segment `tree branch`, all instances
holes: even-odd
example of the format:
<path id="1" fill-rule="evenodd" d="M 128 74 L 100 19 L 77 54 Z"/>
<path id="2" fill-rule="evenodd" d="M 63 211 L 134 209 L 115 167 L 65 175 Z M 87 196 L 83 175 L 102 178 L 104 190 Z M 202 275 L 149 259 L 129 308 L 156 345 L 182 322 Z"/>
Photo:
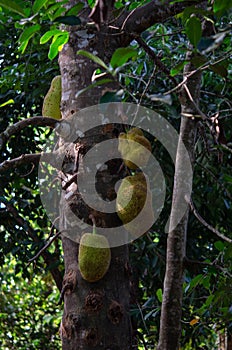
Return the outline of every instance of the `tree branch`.
<path id="1" fill-rule="evenodd" d="M 8 211 L 14 218 L 17 224 L 25 230 L 25 231 L 34 242 L 38 243 L 42 242 L 40 240 L 33 229 L 28 223 L 28 222 L 23 219 L 19 214 L 16 208 L 5 199 L 1 198 L 2 204 L 3 202 L 6 207 Z M 60 291 L 62 288 L 62 275 L 58 268 L 52 268 L 50 271 L 57 286 Z M 47 266 L 54 264 L 56 261 L 56 257 L 50 253 L 46 251 L 43 251 L 42 254 L 41 254 Z"/>
<path id="2" fill-rule="evenodd" d="M 34 116 L 36 117 L 27 118 L 7 127 L 7 129 L 0 134 L 0 151 L 9 138 L 13 135 L 18 133 L 23 129 L 28 126 L 48 126 L 52 128 L 54 128 L 58 122 L 59 123 L 61 122 L 57 120 L 52 118 L 51 118 L 39 116 Z"/>
<path id="3" fill-rule="evenodd" d="M 10 160 L 6 160 L 0 164 L 0 173 L 2 173 L 10 169 L 13 169 L 17 167 L 22 165 L 31 163 L 36 164 L 38 164 L 40 160 L 41 155 L 40 153 L 36 154 L 38 153 L 34 154 L 24 154 L 16 158 Z"/>
<path id="4" fill-rule="evenodd" d="M 135 36 L 134 38 L 137 42 L 144 50 L 154 61 L 155 65 L 157 65 L 158 69 L 159 67 L 161 71 L 167 75 L 170 80 L 176 85 L 178 85 L 178 84 L 177 80 L 173 77 L 171 75 L 169 70 L 168 69 L 161 61 L 157 56 L 155 53 L 146 43 L 140 36 Z"/>
<path id="5" fill-rule="evenodd" d="M 169 1 L 154 0 L 142 6 L 137 8 L 131 11 L 132 12 L 123 13 L 123 16 L 119 19 L 121 23 L 119 25 L 124 32 L 129 33 L 135 33 L 139 34 L 156 23 L 162 23 L 166 20 L 172 17 L 181 12 L 188 6 L 197 4 L 201 4 L 205 2 L 205 0 L 199 1 L 185 1 L 171 5 Z"/>
<path id="6" fill-rule="evenodd" d="M 29 259 L 29 263 L 30 263 L 38 259 L 39 256 L 42 255 L 42 254 L 53 242 L 54 241 L 58 238 L 61 233 L 61 231 L 60 231 L 54 235 L 43 247 L 33 258 Z"/>
<path id="7" fill-rule="evenodd" d="M 227 237 L 221 233 L 216 229 L 205 221 L 200 215 L 197 211 L 193 203 L 192 199 L 188 199 L 187 197 L 185 198 L 191 209 L 191 210 L 196 218 L 207 228 L 214 233 L 220 238 L 229 243 L 232 243 L 232 239 L 231 239 Z"/>

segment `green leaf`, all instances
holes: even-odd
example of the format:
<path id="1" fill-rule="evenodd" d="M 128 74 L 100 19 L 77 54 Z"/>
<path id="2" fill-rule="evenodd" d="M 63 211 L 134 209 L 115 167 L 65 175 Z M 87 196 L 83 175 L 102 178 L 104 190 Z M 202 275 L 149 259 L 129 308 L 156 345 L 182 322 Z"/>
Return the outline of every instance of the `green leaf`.
<path id="1" fill-rule="evenodd" d="M 191 17 L 187 20 L 185 28 L 186 32 L 186 33 L 191 44 L 196 48 L 199 41 L 200 41 L 202 34 L 201 22 L 200 19 L 194 16 L 192 17 Z"/>
<path id="2" fill-rule="evenodd" d="M 214 295 L 212 294 L 210 295 L 208 295 L 210 296 L 206 299 L 205 304 L 207 307 L 211 305 L 213 301 L 214 297 Z"/>
<path id="3" fill-rule="evenodd" d="M 25 29 L 19 38 L 19 41 L 21 44 L 19 48 L 20 52 L 21 50 L 23 54 L 24 53 L 28 44 L 30 39 L 33 37 L 36 32 L 40 30 L 41 26 L 39 24 L 35 24 Z"/>
<path id="4" fill-rule="evenodd" d="M 219 17 L 221 17 L 226 11 L 231 9 L 231 0 L 215 0 L 213 6 L 213 12 Z"/>
<path id="5" fill-rule="evenodd" d="M 163 297 L 162 293 L 162 289 L 160 288 L 156 291 L 156 295 L 160 303 L 161 302 L 162 302 Z"/>
<path id="6" fill-rule="evenodd" d="M 175 76 L 181 72 L 182 72 L 184 67 L 188 62 L 189 61 L 183 61 L 179 62 L 176 66 L 172 68 L 170 72 L 171 76 Z"/>
<path id="7" fill-rule="evenodd" d="M 224 78 L 226 78 L 228 76 L 228 72 L 227 70 L 222 64 L 216 63 L 217 64 L 210 65 L 210 69 L 215 73 L 219 75 Z"/>
<path id="8" fill-rule="evenodd" d="M 106 78 L 107 79 L 102 79 L 94 83 L 83 89 L 78 91 L 75 96 L 76 98 L 80 96 L 83 93 L 88 90 L 97 86 L 98 86 L 109 83 L 113 81 L 112 79 Z"/>
<path id="9" fill-rule="evenodd" d="M 0 6 L 4 7 L 5 8 L 6 8 L 11 11 L 19 14 L 24 17 L 25 16 L 24 9 L 16 3 L 14 1 L 10 0 L 0 0 Z"/>
<path id="10" fill-rule="evenodd" d="M 102 67 L 107 70 L 108 70 L 108 68 L 106 64 L 97 56 L 94 55 L 87 51 L 83 50 L 78 50 L 77 53 L 78 54 L 86 57 L 90 59 L 94 62 Z"/>
<path id="11" fill-rule="evenodd" d="M 196 54 L 191 60 L 191 61 L 194 65 L 197 68 L 201 67 L 203 65 L 207 62 L 208 62 L 207 58 L 206 58 L 203 56 L 199 54 Z"/>
<path id="12" fill-rule="evenodd" d="M 110 63 L 113 68 L 116 68 L 121 66 L 127 62 L 130 58 L 135 58 L 137 55 L 137 50 L 136 50 L 131 47 L 126 47 L 128 48 L 118 48 L 114 53 L 112 56 Z"/>
<path id="13" fill-rule="evenodd" d="M 78 3 L 69 10 L 67 10 L 69 11 L 65 14 L 69 16 L 73 15 L 76 15 L 81 11 L 84 6 L 84 4 L 80 2 Z"/>
<path id="14" fill-rule="evenodd" d="M 58 29 L 54 29 L 56 30 L 51 30 L 46 32 L 40 39 L 40 44 L 44 44 L 50 40 L 53 36 L 58 35 L 60 35 L 64 32 Z"/>
<path id="15" fill-rule="evenodd" d="M 54 22 L 56 22 L 68 25 L 79 25 L 81 24 L 81 20 L 79 19 L 80 18 L 74 15 L 69 15 L 71 16 L 60 16 L 56 18 L 55 18 Z"/>
<path id="16" fill-rule="evenodd" d="M 49 1 L 47 0 L 35 0 L 34 5 L 33 3 L 32 9 L 34 13 L 38 13 L 43 6 L 47 4 L 46 3 Z"/>
<path id="17" fill-rule="evenodd" d="M 0 103 L 0 107 L 3 107 L 7 105 L 15 103 L 14 102 L 14 100 L 13 99 L 9 99 L 9 100 L 1 104 Z"/>
<path id="18" fill-rule="evenodd" d="M 69 39 L 69 34 L 68 32 L 64 32 L 60 35 L 61 34 L 57 35 L 54 36 L 51 44 L 50 47 L 49 51 L 48 56 L 50 60 L 53 60 L 61 50 L 63 46 L 63 45 L 67 43 Z"/>
<path id="19" fill-rule="evenodd" d="M 195 288 L 198 284 L 202 283 L 203 277 L 203 276 L 204 275 L 200 274 L 198 275 L 191 280 L 190 285 L 189 291 Z"/>
<path id="20" fill-rule="evenodd" d="M 225 249 L 224 243 L 221 241 L 216 241 L 214 244 L 215 248 L 219 251 L 221 252 L 222 251 Z"/>

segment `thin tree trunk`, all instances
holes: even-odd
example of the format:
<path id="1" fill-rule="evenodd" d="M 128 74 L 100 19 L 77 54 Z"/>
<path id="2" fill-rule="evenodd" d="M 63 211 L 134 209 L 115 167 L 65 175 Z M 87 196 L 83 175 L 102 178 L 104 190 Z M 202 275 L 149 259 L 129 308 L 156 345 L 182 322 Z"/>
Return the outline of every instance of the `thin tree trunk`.
<path id="1" fill-rule="evenodd" d="M 166 270 L 163 291 L 163 296 L 159 337 L 158 350 L 178 350 L 180 341 L 181 333 L 182 296 L 183 281 L 184 273 L 184 263 L 186 244 L 186 236 L 187 230 L 189 209 L 187 209 L 182 219 L 175 228 L 175 221 L 176 213 L 183 202 L 184 198 L 183 187 L 186 189 L 192 186 L 192 178 L 186 178 L 186 155 L 183 151 L 183 142 L 188 152 L 191 163 L 193 165 L 195 143 L 197 123 L 197 119 L 190 117 L 199 114 L 195 106 L 190 100 L 185 90 L 183 90 L 181 101 L 182 103 L 182 114 L 179 138 L 179 142 L 177 150 L 173 196 L 170 225 L 171 229 L 168 234 L 167 245 Z M 199 95 L 201 83 L 201 74 L 197 73 L 187 80 L 186 85 L 196 105 L 199 103 Z M 186 75 L 196 68 L 189 64 L 185 68 L 184 75 Z M 190 52 L 187 59 L 191 58 Z M 184 116 L 189 114 L 189 117 Z"/>

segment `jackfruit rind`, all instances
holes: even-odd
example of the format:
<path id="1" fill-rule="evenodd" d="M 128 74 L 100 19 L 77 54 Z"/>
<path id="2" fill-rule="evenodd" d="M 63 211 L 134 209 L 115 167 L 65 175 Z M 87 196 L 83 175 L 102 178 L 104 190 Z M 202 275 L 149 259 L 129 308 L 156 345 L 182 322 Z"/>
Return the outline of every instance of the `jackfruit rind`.
<path id="1" fill-rule="evenodd" d="M 141 172 L 133 176 L 129 176 L 123 179 L 117 193 L 116 206 L 117 213 L 122 222 L 126 230 L 134 235 L 139 236 L 147 231 L 143 227 L 147 227 L 146 222 L 150 228 L 154 221 L 154 216 L 152 204 L 152 197 L 149 185 L 147 184 L 145 176 Z M 138 218 L 141 213 L 142 217 Z"/>
<path id="2" fill-rule="evenodd" d="M 50 117 L 56 119 L 61 119 L 60 105 L 61 99 L 61 75 L 59 75 L 54 77 L 51 83 L 51 85 L 45 97 L 44 98 L 42 110 L 42 115 L 46 117 Z"/>
<path id="3" fill-rule="evenodd" d="M 78 260 L 79 264 L 79 268 L 81 275 L 86 281 L 91 282 L 95 282 L 103 278 L 107 271 L 110 265 L 111 257 L 111 252 L 108 241 L 104 236 L 97 234 L 89 233 L 85 233 L 82 237 L 80 241 L 79 250 Z"/>
<path id="4" fill-rule="evenodd" d="M 147 191 L 146 180 L 143 174 L 140 173 L 133 176 L 129 176 L 123 179 L 117 192 L 116 207 L 118 216 L 124 224 L 128 223 L 136 217 L 142 209 L 145 203 Z"/>
<path id="5" fill-rule="evenodd" d="M 145 137 L 141 129 L 137 128 L 131 128 L 126 135 L 126 133 L 120 133 L 119 138 L 118 150 L 121 154 L 125 164 L 129 169 L 135 170 L 139 167 L 145 166 L 149 159 L 152 149 L 150 141 Z"/>

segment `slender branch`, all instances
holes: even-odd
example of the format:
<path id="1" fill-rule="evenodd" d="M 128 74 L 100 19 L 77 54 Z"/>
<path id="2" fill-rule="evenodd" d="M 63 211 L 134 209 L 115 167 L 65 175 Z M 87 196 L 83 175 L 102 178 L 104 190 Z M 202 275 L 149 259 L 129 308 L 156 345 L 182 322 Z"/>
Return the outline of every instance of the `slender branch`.
<path id="1" fill-rule="evenodd" d="M 209 262 L 201 261 L 190 259 L 187 257 L 185 257 L 184 262 L 184 264 L 186 268 L 190 268 L 194 265 L 209 266 L 214 267 L 219 270 L 225 273 L 225 269 L 221 266 L 216 263 L 216 259 L 214 262 Z M 232 276 L 227 270 L 226 273 L 231 279 Z"/>
<path id="2" fill-rule="evenodd" d="M 226 150 L 232 154 L 232 149 L 228 147 L 228 146 L 224 144 L 220 144 L 221 147 Z"/>
<path id="3" fill-rule="evenodd" d="M 185 199 L 189 205 L 191 210 L 195 216 L 199 221 L 200 222 L 208 229 L 214 233 L 223 240 L 229 243 L 232 243 L 232 239 L 231 239 L 227 237 L 221 233 L 216 229 L 205 221 L 197 211 L 195 207 L 194 206 L 193 202 L 191 198 L 189 200 L 186 196 Z"/>
<path id="4" fill-rule="evenodd" d="M 135 36 L 134 38 L 138 43 L 151 58 L 153 59 L 155 64 L 159 67 L 161 71 L 165 73 L 172 82 L 176 85 L 178 85 L 178 84 L 177 80 L 173 77 L 171 75 L 169 70 L 161 61 L 157 56 L 155 53 L 146 43 L 140 36 Z"/>
<path id="5" fill-rule="evenodd" d="M 14 218 L 17 224 L 25 230 L 25 231 L 34 242 L 38 243 L 42 242 L 41 241 L 33 229 L 28 223 L 28 222 L 23 219 L 19 214 L 16 208 L 5 199 L 2 196 L 1 201 L 6 207 L 8 211 Z M 62 286 L 62 275 L 58 268 L 54 268 L 50 270 L 56 284 L 59 290 L 61 290 Z M 51 265 L 57 257 L 46 251 L 42 251 L 42 256 L 47 266 Z"/>
<path id="6" fill-rule="evenodd" d="M 29 263 L 30 263 L 38 259 L 38 258 L 53 242 L 54 241 L 57 239 L 62 232 L 60 231 L 56 233 L 43 247 L 33 258 L 29 259 Z"/>
<path id="7" fill-rule="evenodd" d="M 18 133 L 23 129 L 28 126 L 48 126 L 52 128 L 54 128 L 55 127 L 57 123 L 61 123 L 58 120 L 51 118 L 39 116 L 34 116 L 36 117 L 27 118 L 7 127 L 7 129 L 0 134 L 0 150 L 4 146 L 8 139 L 13 135 Z"/>
<path id="8" fill-rule="evenodd" d="M 59 170 L 60 170 L 61 162 L 63 160 L 64 156 L 62 152 L 62 149 L 57 149 L 59 150 L 49 153 L 43 153 L 45 152 L 40 153 L 28 154 L 24 154 L 16 158 L 9 160 L 5 160 L 4 162 L 0 163 L 0 173 L 2 173 L 10 169 L 13 169 L 19 166 L 27 164 L 33 163 L 34 165 L 39 163 L 40 161 L 40 157 L 42 162 L 46 162 L 51 165 L 55 168 Z"/>
<path id="9" fill-rule="evenodd" d="M 166 95 L 167 95 L 180 89 L 183 85 L 187 84 L 188 80 L 195 75 L 208 69 L 212 66 L 217 64 L 229 58 L 231 53 L 230 52 L 225 55 L 223 55 L 223 58 L 221 58 L 214 62 L 213 63 L 207 62 L 201 65 L 201 66 L 187 74 L 185 76 L 183 80 L 177 86 L 163 94 Z M 205 91 L 203 92 L 212 95 L 213 93 Z M 221 97 L 223 97 L 222 94 Z M 214 95 L 216 95 L 215 93 Z"/>
<path id="10" fill-rule="evenodd" d="M 36 164 L 38 164 L 40 160 L 41 154 L 39 153 L 35 153 L 37 154 L 24 154 L 16 158 L 9 160 L 5 160 L 4 162 L 0 163 L 0 173 L 2 173 L 8 170 L 9 169 L 13 169 L 17 167 L 22 165 L 31 163 Z"/>
<path id="11" fill-rule="evenodd" d="M 183 85 L 183 86 L 190 100 L 194 106 L 196 110 L 197 110 L 199 114 L 202 118 L 203 120 L 207 120 L 207 116 L 202 112 L 194 100 L 186 84 Z"/>

